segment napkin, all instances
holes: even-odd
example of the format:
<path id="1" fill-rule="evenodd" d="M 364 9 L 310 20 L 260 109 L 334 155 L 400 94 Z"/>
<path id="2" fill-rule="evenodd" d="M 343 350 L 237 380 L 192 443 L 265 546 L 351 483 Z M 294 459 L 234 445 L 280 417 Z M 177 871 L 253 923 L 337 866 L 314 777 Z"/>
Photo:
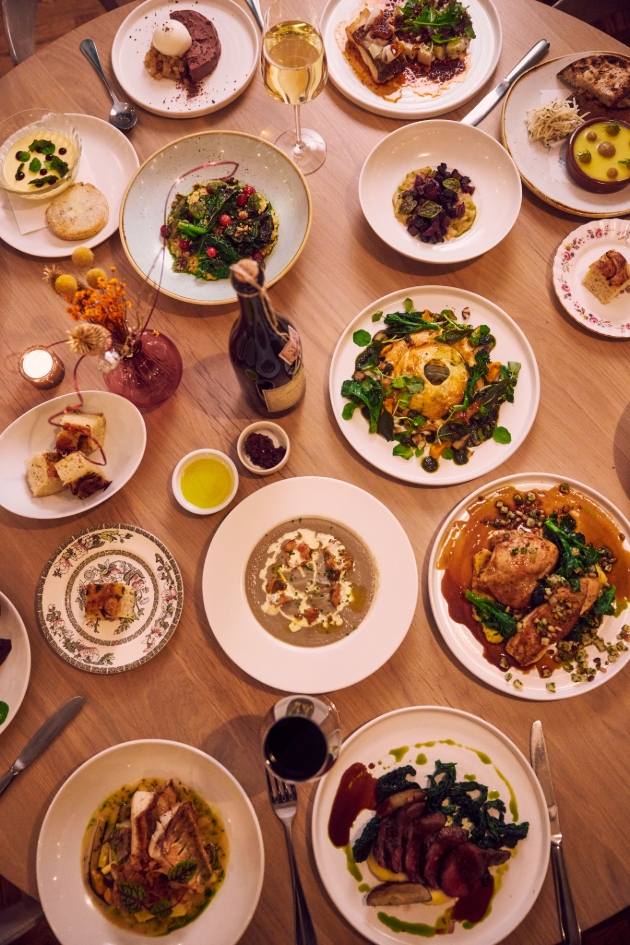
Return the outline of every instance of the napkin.
<path id="1" fill-rule="evenodd" d="M 24 235 L 47 227 L 44 213 L 54 198 L 35 202 L 8 192 L 9 200 L 20 234 Z M 90 184 L 97 185 L 84 152 L 82 153 L 77 174 L 75 180 Z"/>

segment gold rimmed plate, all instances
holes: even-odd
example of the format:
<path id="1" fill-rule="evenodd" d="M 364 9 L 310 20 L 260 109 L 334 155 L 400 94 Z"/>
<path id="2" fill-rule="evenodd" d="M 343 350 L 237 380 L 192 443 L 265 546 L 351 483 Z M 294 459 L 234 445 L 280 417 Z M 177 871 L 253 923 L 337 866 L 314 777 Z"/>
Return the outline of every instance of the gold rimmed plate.
<path id="1" fill-rule="evenodd" d="M 175 631 L 181 615 L 184 593 L 180 570 L 169 550 L 154 536 L 136 526 L 121 524 L 103 525 L 86 529 L 70 538 L 56 550 L 43 570 L 36 592 L 36 611 L 41 630 L 53 650 L 68 663 L 87 672 L 103 674 L 120 673 L 144 664 L 162 649 Z M 93 619 L 85 615 L 86 586 L 91 583 L 107 583 L 120 582 L 132 589 L 135 598 L 132 616 L 114 620 Z"/>
<path id="2" fill-rule="evenodd" d="M 569 64 L 588 55 L 620 55 L 603 51 L 576 53 L 546 61 L 532 68 L 513 84 L 504 101 L 501 123 L 502 142 L 516 163 L 523 183 L 542 200 L 559 210 L 579 216 L 597 219 L 621 216 L 630 213 L 630 186 L 616 193 L 599 194 L 583 189 L 569 177 L 566 167 L 566 152 L 568 137 L 549 148 L 530 139 L 526 125 L 526 112 L 549 103 L 555 98 L 566 100 L 576 91 L 558 77 L 558 73 Z"/>
<path id="3" fill-rule="evenodd" d="M 122 202 L 120 218 L 120 233 L 123 247 L 132 265 L 144 279 L 167 295 L 178 300 L 201 305 L 232 304 L 236 299 L 230 280 L 207 281 L 189 274 L 173 272 L 172 258 L 160 233 L 176 193 L 189 194 L 194 184 L 232 175 L 241 181 L 252 186 L 270 202 L 279 220 L 278 241 L 265 261 L 266 285 L 272 285 L 283 277 L 299 258 L 309 234 L 312 214 L 310 191 L 302 174 L 283 152 L 270 143 L 252 135 L 229 131 L 207 131 L 179 138 L 157 151 L 141 166 L 129 185 Z M 227 162 L 223 165 L 209 166 L 212 162 Z"/>

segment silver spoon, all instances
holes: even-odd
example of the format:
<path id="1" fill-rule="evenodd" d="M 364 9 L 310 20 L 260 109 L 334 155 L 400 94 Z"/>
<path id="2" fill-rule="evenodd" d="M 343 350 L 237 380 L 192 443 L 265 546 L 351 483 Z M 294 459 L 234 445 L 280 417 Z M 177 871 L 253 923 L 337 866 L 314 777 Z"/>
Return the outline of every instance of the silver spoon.
<path id="1" fill-rule="evenodd" d="M 85 39 L 80 44 L 80 49 L 91 64 L 103 82 L 109 92 L 113 102 L 113 106 L 109 115 L 109 122 L 121 131 L 127 131 L 134 127 L 138 118 L 137 110 L 133 105 L 121 101 L 117 98 L 108 81 L 103 70 L 95 43 L 92 39 Z"/>

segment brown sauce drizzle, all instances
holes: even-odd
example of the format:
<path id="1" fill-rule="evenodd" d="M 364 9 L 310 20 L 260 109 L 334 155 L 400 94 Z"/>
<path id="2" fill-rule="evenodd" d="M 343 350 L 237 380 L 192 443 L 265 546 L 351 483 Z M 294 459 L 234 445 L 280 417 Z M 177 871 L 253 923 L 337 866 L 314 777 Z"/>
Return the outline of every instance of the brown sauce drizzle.
<path id="1" fill-rule="evenodd" d="M 375 790 L 377 781 L 363 763 L 354 763 L 342 775 L 333 803 L 329 820 L 328 831 L 329 838 L 335 847 L 345 847 L 349 842 L 351 828 L 359 813 L 363 810 L 376 810 Z"/>
<path id="2" fill-rule="evenodd" d="M 498 519 L 496 502 L 500 499 L 511 508 L 516 507 L 513 500 L 515 494 L 524 494 L 514 486 L 505 486 L 485 496 L 481 495 L 468 506 L 469 520 L 453 523 L 439 556 L 437 568 L 444 571 L 441 584 L 442 594 L 447 602 L 449 615 L 453 621 L 467 627 L 482 647 L 485 659 L 498 668 L 501 659 L 506 658 L 510 667 L 516 667 L 524 674 L 536 669 L 541 677 L 545 667 L 553 672 L 562 666 L 547 654 L 531 666 L 523 667 L 507 654 L 503 643 L 489 643 L 481 626 L 474 618 L 472 605 L 465 599 L 465 591 L 471 587 L 473 568 L 473 555 L 487 546 L 487 538 L 494 527 L 485 523 L 484 519 Z M 617 603 L 627 602 L 630 597 L 630 556 L 624 547 L 619 528 L 606 512 L 585 496 L 572 490 L 564 495 L 556 487 L 544 490 L 536 490 L 537 503 L 547 514 L 568 507 L 577 524 L 577 531 L 584 533 L 587 542 L 599 547 L 607 546 L 617 560 L 607 577 L 610 583 L 615 586 Z"/>
<path id="3" fill-rule="evenodd" d="M 470 893 L 466 896 L 460 897 L 455 903 L 452 914 L 453 919 L 458 922 L 479 923 L 485 916 L 494 891 L 494 878 L 490 873 L 490 880 L 485 886 L 480 879 L 473 887 Z"/>

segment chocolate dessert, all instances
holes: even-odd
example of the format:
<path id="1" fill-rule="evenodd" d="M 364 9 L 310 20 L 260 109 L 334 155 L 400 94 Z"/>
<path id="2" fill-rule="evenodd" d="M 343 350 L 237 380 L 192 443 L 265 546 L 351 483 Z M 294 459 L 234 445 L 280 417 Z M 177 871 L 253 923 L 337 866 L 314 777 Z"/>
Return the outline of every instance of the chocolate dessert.
<path id="1" fill-rule="evenodd" d="M 193 84 L 197 83 L 214 71 L 217 65 L 221 52 L 221 44 L 214 24 L 198 12 L 191 10 L 178 10 L 170 14 L 170 18 L 181 22 L 191 34 L 192 44 L 185 57 L 190 79 Z"/>

